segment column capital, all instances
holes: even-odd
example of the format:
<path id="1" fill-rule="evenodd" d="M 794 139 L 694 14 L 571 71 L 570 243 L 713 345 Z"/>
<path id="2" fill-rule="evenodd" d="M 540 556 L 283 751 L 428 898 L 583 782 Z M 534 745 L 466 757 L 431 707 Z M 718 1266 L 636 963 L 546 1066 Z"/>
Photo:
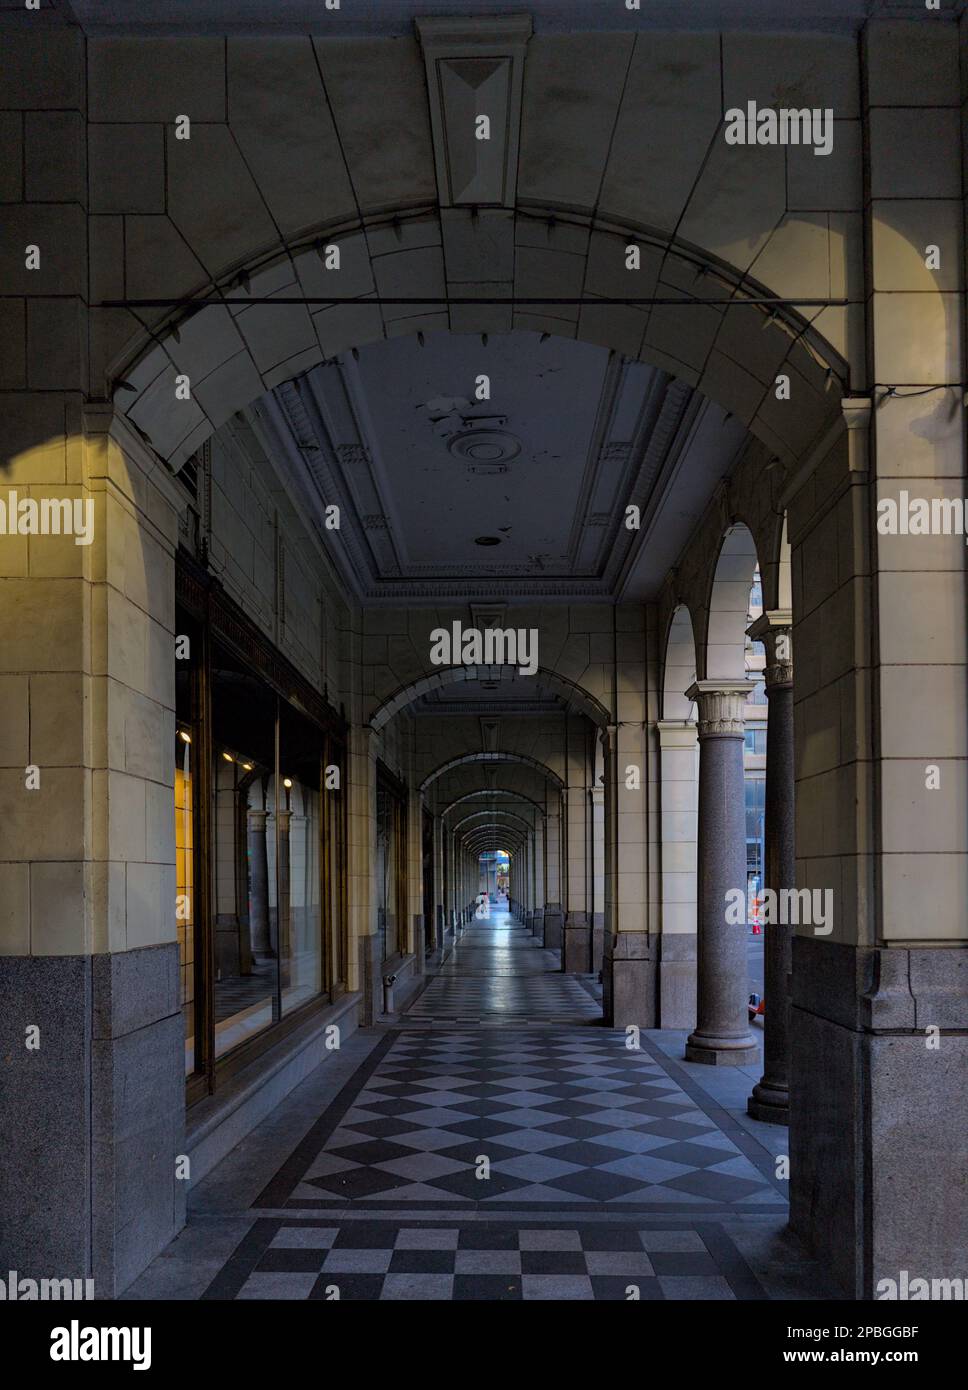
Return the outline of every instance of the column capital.
<path id="1" fill-rule="evenodd" d="M 766 689 L 791 685 L 793 680 L 792 635 L 792 614 L 790 609 L 777 609 L 763 612 L 747 629 L 747 633 L 753 640 L 761 640 L 766 648 L 767 660 L 765 671 Z"/>
<path id="2" fill-rule="evenodd" d="M 754 682 L 743 679 L 708 679 L 694 682 L 685 692 L 686 697 L 697 703 L 699 713 L 698 732 L 700 740 L 710 737 L 722 737 L 743 736 L 745 727 L 743 714 L 747 695 L 754 687 Z"/>

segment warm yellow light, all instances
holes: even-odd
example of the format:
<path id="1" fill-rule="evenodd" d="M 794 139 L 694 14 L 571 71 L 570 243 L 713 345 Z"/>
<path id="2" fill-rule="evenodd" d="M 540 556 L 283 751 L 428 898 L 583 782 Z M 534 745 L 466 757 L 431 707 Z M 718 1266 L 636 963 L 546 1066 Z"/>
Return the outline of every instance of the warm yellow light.
<path id="1" fill-rule="evenodd" d="M 188 733 L 183 730 L 179 731 L 179 735 L 183 742 L 187 744 L 191 744 L 191 737 Z"/>
<path id="2" fill-rule="evenodd" d="M 253 770 L 253 765 L 250 763 L 243 763 L 242 766 L 244 770 L 249 771 Z"/>
<path id="3" fill-rule="evenodd" d="M 231 755 L 227 752 L 223 752 L 222 756 L 224 760 L 230 763 L 234 761 Z"/>
<path id="4" fill-rule="evenodd" d="M 288 778 L 283 778 L 283 784 L 285 788 L 290 789 L 292 788 L 292 780 Z"/>

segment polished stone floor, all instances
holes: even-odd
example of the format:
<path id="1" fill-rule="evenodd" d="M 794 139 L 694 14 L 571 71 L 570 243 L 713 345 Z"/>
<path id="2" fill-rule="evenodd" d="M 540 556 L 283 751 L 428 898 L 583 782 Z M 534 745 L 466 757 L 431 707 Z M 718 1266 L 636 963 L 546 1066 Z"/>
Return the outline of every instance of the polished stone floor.
<path id="1" fill-rule="evenodd" d="M 214 1171 L 190 1198 L 188 1226 L 127 1293 L 132 1298 L 441 1300 L 746 1299 L 831 1297 L 822 1276 L 785 1229 L 786 1184 L 776 1176 L 776 1156 L 785 1152 L 786 1129 L 757 1124 L 745 1115 L 745 1102 L 758 1068 L 714 1069 L 683 1063 L 681 1033 L 647 1032 L 632 1051 L 624 1035 L 601 1027 L 600 991 L 594 979 L 561 975 L 557 960 L 504 912 L 470 926 L 399 1019 L 355 1034 Z"/>

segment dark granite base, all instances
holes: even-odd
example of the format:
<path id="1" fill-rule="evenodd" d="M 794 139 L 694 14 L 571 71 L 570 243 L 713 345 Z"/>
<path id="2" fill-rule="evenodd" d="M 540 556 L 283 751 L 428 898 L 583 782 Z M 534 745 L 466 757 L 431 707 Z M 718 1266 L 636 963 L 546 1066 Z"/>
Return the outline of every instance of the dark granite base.
<path id="1" fill-rule="evenodd" d="M 592 924 L 591 949 L 591 972 L 597 974 L 602 971 L 604 955 L 605 921 L 604 913 L 593 913 Z"/>
<path id="2" fill-rule="evenodd" d="M 762 1081 L 754 1087 L 751 1095 L 747 1102 L 747 1112 L 752 1118 L 768 1124 L 789 1125 L 789 1088 L 766 1085 Z"/>
<path id="3" fill-rule="evenodd" d="M 416 957 L 414 969 L 418 975 L 423 975 L 425 971 L 425 919 L 423 913 L 413 914 L 412 939 L 412 950 Z"/>
<path id="4" fill-rule="evenodd" d="M 591 969 L 591 927 L 587 914 L 583 912 L 569 912 L 565 918 L 563 932 L 563 959 L 562 968 L 566 973 L 589 974 Z"/>
<path id="5" fill-rule="evenodd" d="M 4 1161 L 0 1166 L 0 1267 L 18 1270 L 25 1277 L 93 1277 L 96 1297 L 112 1297 L 126 1287 L 183 1226 L 187 1183 L 176 1178 L 176 1158 L 184 1152 L 184 1026 L 179 1004 L 178 946 L 172 943 L 109 956 L 0 958 L 0 1014 L 6 1075 L 0 1098 L 0 1132 L 4 1137 Z M 40 1029 L 39 1051 L 24 1048 L 25 1029 L 32 1024 Z"/>
<path id="6" fill-rule="evenodd" d="M 624 932 L 605 936 L 603 964 L 603 1011 L 606 1024 L 616 1028 L 630 1027 L 653 1028 L 657 1026 L 656 1008 L 657 939 L 645 932 Z"/>
<path id="7" fill-rule="evenodd" d="M 381 950 L 381 936 L 377 933 L 358 939 L 359 967 L 359 983 L 362 996 L 361 1023 L 365 1026 L 370 1026 L 383 1009 L 383 990 Z"/>
<path id="8" fill-rule="evenodd" d="M 545 907 L 543 919 L 543 944 L 546 949 L 560 951 L 562 946 L 564 923 L 564 915 L 559 905 L 550 904 Z"/>
<path id="9" fill-rule="evenodd" d="M 693 1029 L 696 1025 L 697 986 L 697 935 L 693 933 L 672 933 L 659 936 L 659 1027 L 671 1029 Z"/>
<path id="10" fill-rule="evenodd" d="M 718 1047 L 711 1044 L 706 1046 L 688 1041 L 684 1050 L 684 1061 L 718 1067 L 729 1066 L 745 1066 L 754 1065 L 760 1061 L 760 1050 L 756 1047 Z"/>
<path id="11" fill-rule="evenodd" d="M 796 936 L 793 945 L 792 1058 L 790 1100 L 791 1224 L 804 1243 L 824 1261 L 849 1297 L 873 1299 L 880 1279 L 899 1280 L 902 1269 L 912 1278 L 963 1278 L 968 1238 L 968 1066 L 968 950 L 960 948 L 862 949 Z"/>

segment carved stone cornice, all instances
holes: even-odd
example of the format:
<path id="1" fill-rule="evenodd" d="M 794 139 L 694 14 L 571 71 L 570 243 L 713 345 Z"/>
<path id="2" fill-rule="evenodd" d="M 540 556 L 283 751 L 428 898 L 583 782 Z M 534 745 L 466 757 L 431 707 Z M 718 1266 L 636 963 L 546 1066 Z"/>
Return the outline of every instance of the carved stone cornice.
<path id="1" fill-rule="evenodd" d="M 684 694 L 698 705 L 698 734 L 700 740 L 713 737 L 744 737 L 745 727 L 743 714 L 747 695 L 753 688 L 754 682 L 748 680 L 713 679 L 694 682 Z"/>
<path id="2" fill-rule="evenodd" d="M 752 639 L 762 641 L 767 652 L 767 663 L 765 669 L 766 690 L 793 685 L 792 614 L 788 608 L 763 612 L 747 629 L 747 633 Z"/>

